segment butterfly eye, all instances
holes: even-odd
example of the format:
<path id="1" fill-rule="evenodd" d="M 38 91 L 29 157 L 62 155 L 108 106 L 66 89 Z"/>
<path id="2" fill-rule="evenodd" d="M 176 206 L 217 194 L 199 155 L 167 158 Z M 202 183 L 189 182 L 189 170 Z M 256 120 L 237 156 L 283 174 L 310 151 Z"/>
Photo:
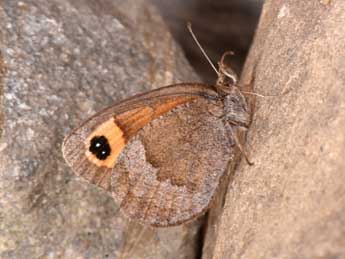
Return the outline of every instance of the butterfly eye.
<path id="1" fill-rule="evenodd" d="M 99 159 L 101 160 L 105 160 L 110 154 L 111 153 L 111 149 L 108 141 L 106 137 L 104 136 L 96 136 L 91 139 L 90 144 L 89 151 L 93 154 Z"/>

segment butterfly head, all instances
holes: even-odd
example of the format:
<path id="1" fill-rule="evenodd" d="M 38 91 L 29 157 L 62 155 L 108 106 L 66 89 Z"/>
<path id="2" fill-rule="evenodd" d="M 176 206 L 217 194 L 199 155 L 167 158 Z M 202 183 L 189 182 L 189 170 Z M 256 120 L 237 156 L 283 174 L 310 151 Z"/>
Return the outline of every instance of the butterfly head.
<path id="1" fill-rule="evenodd" d="M 228 94 L 232 89 L 232 88 L 236 87 L 238 80 L 237 74 L 232 70 L 230 66 L 228 66 L 225 62 L 225 58 L 230 55 L 231 55 L 235 54 L 231 51 L 229 51 L 224 53 L 219 63 L 218 64 L 218 70 L 217 72 L 218 78 L 216 82 L 216 86 L 217 90 L 221 93 Z"/>

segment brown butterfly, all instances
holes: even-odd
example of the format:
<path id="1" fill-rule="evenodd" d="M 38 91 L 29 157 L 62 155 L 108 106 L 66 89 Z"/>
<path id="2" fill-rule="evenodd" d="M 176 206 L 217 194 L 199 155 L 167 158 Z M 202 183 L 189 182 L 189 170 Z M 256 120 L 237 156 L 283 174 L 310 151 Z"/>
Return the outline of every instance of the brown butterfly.
<path id="1" fill-rule="evenodd" d="M 88 181 L 109 191 L 126 216 L 146 224 L 163 227 L 181 224 L 205 212 L 213 197 L 236 146 L 241 147 L 236 137 L 237 131 L 248 127 L 250 122 L 250 114 L 245 98 L 236 86 L 237 79 L 235 74 L 224 65 L 223 59 L 228 53 L 221 60 L 218 73 L 219 78 L 215 86 L 195 83 L 185 83 L 168 86 L 132 97 L 97 113 L 74 130 L 65 138 L 62 149 L 64 157 L 75 173 Z"/>

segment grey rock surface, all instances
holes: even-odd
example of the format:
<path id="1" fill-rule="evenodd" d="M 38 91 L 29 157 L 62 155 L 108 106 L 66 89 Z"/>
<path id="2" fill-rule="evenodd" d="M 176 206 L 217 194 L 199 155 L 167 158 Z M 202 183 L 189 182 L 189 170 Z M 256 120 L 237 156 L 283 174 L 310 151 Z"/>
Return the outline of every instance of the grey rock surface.
<path id="1" fill-rule="evenodd" d="M 168 84 L 185 81 L 199 81 L 175 44 L 156 11 L 145 1 L 123 1 L 59 0 L 45 1 L 41 0 L 13 1 L 0 1 L 0 135 L 0 258 L 194 258 L 196 250 L 199 222 L 183 226 L 159 230 L 143 227 L 124 218 L 110 196 L 103 191 L 80 181 L 64 163 L 60 149 L 64 134 L 83 120 L 107 105 L 139 92 Z"/>
<path id="2" fill-rule="evenodd" d="M 257 105 L 252 126 L 250 130 L 247 147 L 255 164 L 252 168 L 244 163 L 240 165 L 228 190 L 224 210 L 217 228 L 218 232 L 217 238 L 212 241 L 215 247 L 211 258 L 345 258 L 345 127 L 345 27 L 345 1 L 274 1 L 268 0 L 265 4 L 257 33 L 241 79 L 246 80 L 255 74 L 255 92 L 278 96 L 257 98 Z"/>

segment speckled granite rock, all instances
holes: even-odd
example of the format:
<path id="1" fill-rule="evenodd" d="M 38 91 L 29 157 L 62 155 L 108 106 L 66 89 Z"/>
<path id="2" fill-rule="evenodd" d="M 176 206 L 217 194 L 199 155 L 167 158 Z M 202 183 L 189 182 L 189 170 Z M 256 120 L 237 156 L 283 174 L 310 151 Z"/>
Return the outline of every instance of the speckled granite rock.
<path id="1" fill-rule="evenodd" d="M 244 70 L 243 80 L 250 76 L 255 69 L 255 91 L 264 94 L 283 94 L 276 97 L 257 98 L 257 106 L 252 126 L 250 130 L 247 147 L 255 163 L 252 167 L 242 163 L 235 175 L 233 181 L 228 190 L 223 214 L 218 228 L 218 236 L 213 241 L 215 248 L 210 258 L 328 258 L 345 258 L 345 93 L 344 89 L 345 83 L 345 2 L 336 0 L 326 1 L 280 1 L 268 0 L 265 4 L 255 40 Z"/>
<path id="2" fill-rule="evenodd" d="M 175 82 L 198 80 L 176 46 L 156 12 L 144 1 L 121 1 L 53 0 L 9 1 L 0 2 L 0 88 L 1 99 L 0 134 L 0 258 L 9 258 L 188 258 L 194 257 L 199 222 L 189 225 L 159 230 L 144 228 L 122 217 L 110 196 L 103 191 L 79 181 L 63 161 L 60 148 L 64 134 L 82 120 L 109 104 L 138 92 Z"/>

